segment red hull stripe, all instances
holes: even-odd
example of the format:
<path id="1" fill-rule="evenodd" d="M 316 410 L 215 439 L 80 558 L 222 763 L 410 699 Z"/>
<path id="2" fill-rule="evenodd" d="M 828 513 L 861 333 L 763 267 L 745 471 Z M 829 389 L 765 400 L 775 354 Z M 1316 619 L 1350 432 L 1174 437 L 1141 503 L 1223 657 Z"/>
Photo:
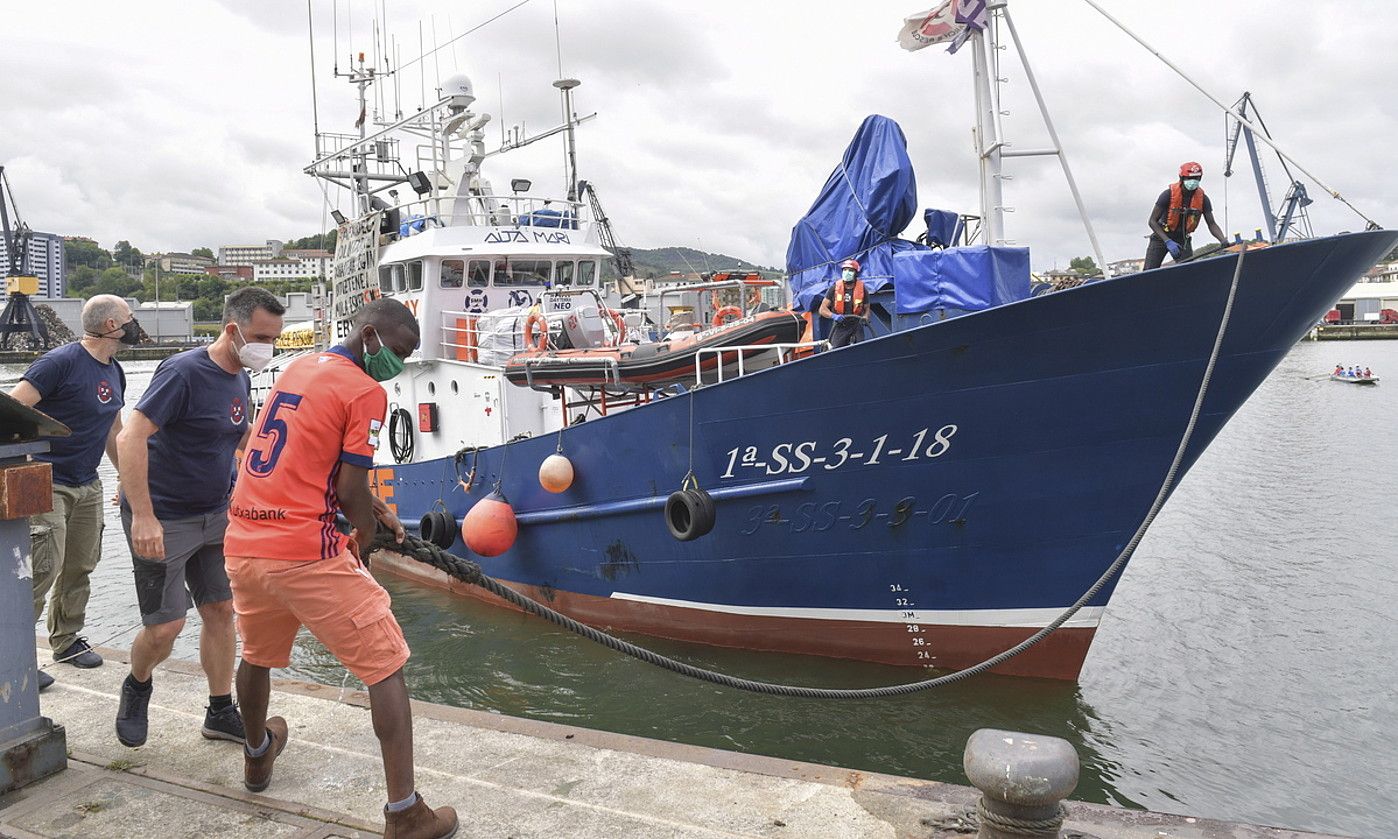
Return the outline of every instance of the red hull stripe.
<path id="1" fill-rule="evenodd" d="M 890 623 L 885 621 L 852 621 L 736 614 L 564 592 L 500 580 L 504 584 L 582 622 L 607 629 L 711 645 L 751 650 L 815 655 L 908 666 L 922 665 L 951 670 L 967 667 L 994 656 L 1035 633 L 1033 627 L 982 626 Z M 1091 627 L 1063 627 L 1030 650 L 993 669 L 992 673 L 1076 681 L 1096 630 Z M 500 601 L 477 587 L 455 581 L 435 569 L 396 554 L 379 553 L 374 567 L 459 594 L 501 605 Z"/>

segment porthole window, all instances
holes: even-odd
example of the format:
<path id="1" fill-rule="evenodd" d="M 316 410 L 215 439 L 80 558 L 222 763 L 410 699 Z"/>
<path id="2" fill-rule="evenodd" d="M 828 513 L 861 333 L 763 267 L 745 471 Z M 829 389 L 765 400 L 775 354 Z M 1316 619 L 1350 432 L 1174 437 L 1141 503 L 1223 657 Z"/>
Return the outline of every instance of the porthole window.
<path id="1" fill-rule="evenodd" d="M 454 395 L 458 394 L 458 385 L 457 381 L 453 380 L 450 383 L 450 389 L 452 394 Z"/>
<path id="2" fill-rule="evenodd" d="M 435 383 L 431 382 L 428 382 L 427 388 L 429 396 L 435 395 Z"/>

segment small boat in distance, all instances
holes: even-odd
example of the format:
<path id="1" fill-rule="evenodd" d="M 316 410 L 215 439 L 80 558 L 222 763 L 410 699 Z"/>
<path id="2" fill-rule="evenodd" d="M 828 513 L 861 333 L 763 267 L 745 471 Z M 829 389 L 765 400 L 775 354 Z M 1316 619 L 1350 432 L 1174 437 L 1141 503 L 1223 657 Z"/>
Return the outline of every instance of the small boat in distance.
<path id="1" fill-rule="evenodd" d="M 1378 376 L 1351 376 L 1331 373 L 1330 380 L 1353 384 L 1364 385 L 1376 385 L 1380 380 Z"/>

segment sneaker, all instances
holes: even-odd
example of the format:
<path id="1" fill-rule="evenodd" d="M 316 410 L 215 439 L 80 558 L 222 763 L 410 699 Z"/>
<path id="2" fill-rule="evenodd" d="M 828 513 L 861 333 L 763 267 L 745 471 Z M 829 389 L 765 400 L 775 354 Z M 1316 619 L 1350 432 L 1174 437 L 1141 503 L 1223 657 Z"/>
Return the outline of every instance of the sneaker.
<path id="1" fill-rule="evenodd" d="M 281 716 L 275 716 L 266 720 L 265 726 L 267 737 L 272 741 L 262 756 L 254 757 L 248 754 L 246 744 L 244 748 L 245 765 L 244 784 L 250 792 L 260 792 L 266 789 L 270 782 L 274 762 L 287 745 L 287 723 Z"/>
<path id="2" fill-rule="evenodd" d="M 456 811 L 450 807 L 430 808 L 418 793 L 415 803 L 407 809 L 396 813 L 390 813 L 385 806 L 384 812 L 385 822 L 384 839 L 449 839 L 456 834 L 458 826 L 458 817 Z"/>
<path id="3" fill-rule="evenodd" d="M 146 742 L 148 731 L 148 705 L 153 689 L 140 690 L 135 686 L 133 678 L 129 674 L 122 684 L 118 714 L 116 720 L 116 731 L 118 740 L 127 747 L 139 747 Z"/>
<path id="4" fill-rule="evenodd" d="M 42 670 L 37 670 L 37 690 L 42 691 L 54 684 L 55 678 Z"/>
<path id="5" fill-rule="evenodd" d="M 66 662 L 80 668 L 87 669 L 99 667 L 104 663 L 101 656 L 93 651 L 86 638 L 79 637 L 65 649 L 59 652 L 55 652 L 53 656 L 55 662 Z"/>
<path id="6" fill-rule="evenodd" d="M 201 732 L 204 738 L 212 740 L 225 740 L 240 743 L 245 743 L 245 735 L 243 723 L 237 705 L 229 705 L 221 710 L 215 711 L 206 706 L 206 715 Z"/>

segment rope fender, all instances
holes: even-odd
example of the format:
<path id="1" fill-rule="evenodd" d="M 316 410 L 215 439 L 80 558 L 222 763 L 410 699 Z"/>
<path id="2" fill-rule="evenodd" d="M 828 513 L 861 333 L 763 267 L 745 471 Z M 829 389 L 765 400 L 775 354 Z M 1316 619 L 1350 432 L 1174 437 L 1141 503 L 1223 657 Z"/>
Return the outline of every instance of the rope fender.
<path id="1" fill-rule="evenodd" d="M 1153 503 L 1127 545 L 1093 585 L 1050 624 L 1014 646 L 986 660 L 953 673 L 914 682 L 870 688 L 836 689 L 770 683 L 738 677 L 684 663 L 631 643 L 570 618 L 506 586 L 484 573 L 477 563 L 451 554 L 410 534 L 399 545 L 388 531 L 380 529 L 371 544 L 372 549 L 396 552 L 440 570 L 452 578 L 479 587 L 525 611 L 615 651 L 682 675 L 721 686 L 757 693 L 787 697 L 836 700 L 885 698 L 915 693 L 956 683 L 987 671 L 1033 647 L 1061 627 L 1122 570 L 1169 495 L 1194 432 L 1229 323 L 1243 267 L 1244 250 L 1240 251 L 1220 323 L 1191 413 L 1172 462 Z"/>

